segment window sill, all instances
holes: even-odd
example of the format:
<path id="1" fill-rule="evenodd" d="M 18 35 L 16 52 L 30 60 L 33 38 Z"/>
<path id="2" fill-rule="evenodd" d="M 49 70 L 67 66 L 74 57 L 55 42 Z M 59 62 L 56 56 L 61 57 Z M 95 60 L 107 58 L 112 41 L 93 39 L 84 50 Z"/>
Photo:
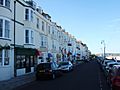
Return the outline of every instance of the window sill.
<path id="1" fill-rule="evenodd" d="M 11 39 L 9 38 L 0 37 L 0 39 L 5 40 L 11 41 Z"/>
<path id="2" fill-rule="evenodd" d="M 1 7 L 8 9 L 11 13 L 13 11 L 8 7 L 1 5 L 0 6 Z"/>
<path id="3" fill-rule="evenodd" d="M 28 43 L 23 44 L 25 45 L 36 46 L 34 44 Z"/>

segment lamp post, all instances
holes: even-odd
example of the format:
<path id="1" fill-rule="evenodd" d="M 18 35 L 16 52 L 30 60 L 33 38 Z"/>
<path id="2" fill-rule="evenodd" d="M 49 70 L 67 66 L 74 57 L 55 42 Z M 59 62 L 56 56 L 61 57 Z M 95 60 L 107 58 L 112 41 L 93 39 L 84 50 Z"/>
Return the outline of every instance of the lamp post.
<path id="1" fill-rule="evenodd" d="M 106 56 L 105 53 L 105 49 L 106 49 L 105 45 L 105 41 L 103 40 L 102 39 L 101 44 L 103 44 L 103 58 L 104 60 Z"/>

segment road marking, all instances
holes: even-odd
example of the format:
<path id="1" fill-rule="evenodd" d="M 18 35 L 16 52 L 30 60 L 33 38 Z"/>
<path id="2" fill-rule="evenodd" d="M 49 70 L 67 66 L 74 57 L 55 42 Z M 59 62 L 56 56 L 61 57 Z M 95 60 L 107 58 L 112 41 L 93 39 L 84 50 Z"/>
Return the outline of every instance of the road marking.
<path id="1" fill-rule="evenodd" d="M 103 90 L 103 87 L 101 79 L 100 72 L 98 72 L 98 76 L 99 80 L 100 90 Z"/>

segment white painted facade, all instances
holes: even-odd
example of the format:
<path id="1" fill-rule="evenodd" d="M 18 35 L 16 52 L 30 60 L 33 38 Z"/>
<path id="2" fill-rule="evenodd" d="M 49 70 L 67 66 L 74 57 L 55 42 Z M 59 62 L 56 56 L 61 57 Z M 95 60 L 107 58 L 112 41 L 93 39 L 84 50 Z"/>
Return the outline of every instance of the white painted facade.
<path id="1" fill-rule="evenodd" d="M 36 4 L 31 0 L 1 0 L 0 7 L 0 73 L 1 73 L 0 77 L 0 81 L 9 79 L 15 76 L 19 76 L 28 73 L 34 72 L 35 68 L 35 66 L 43 61 L 46 62 L 48 58 L 48 54 L 50 53 L 52 55 L 51 60 L 58 61 L 63 61 L 63 58 L 68 59 L 67 55 L 70 50 L 71 54 L 70 57 L 71 57 L 77 53 L 81 54 L 81 47 L 83 55 L 87 55 L 84 52 L 87 49 L 83 48 L 82 49 L 80 43 L 76 43 L 76 39 L 62 28 L 62 27 L 57 25 L 56 23 L 51 21 L 51 17 L 43 11 L 40 7 L 36 7 Z M 80 50 L 77 50 L 76 47 L 80 47 Z M 71 46 L 67 46 L 70 42 Z M 6 2 L 6 1 L 10 1 L 11 2 Z"/>

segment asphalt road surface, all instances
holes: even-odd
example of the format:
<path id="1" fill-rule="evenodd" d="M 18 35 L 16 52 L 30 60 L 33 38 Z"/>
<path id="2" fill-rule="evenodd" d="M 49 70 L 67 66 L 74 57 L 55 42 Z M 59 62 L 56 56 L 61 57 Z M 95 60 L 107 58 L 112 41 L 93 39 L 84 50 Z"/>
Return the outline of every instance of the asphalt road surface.
<path id="1" fill-rule="evenodd" d="M 64 73 L 64 75 L 55 79 L 56 80 L 50 80 L 34 81 L 32 82 L 23 86 L 18 87 L 14 90 L 111 90 L 107 83 L 106 82 L 103 72 L 100 69 L 99 65 L 96 61 L 92 61 L 87 63 L 83 63 L 81 64 L 76 66 L 72 72 Z"/>

